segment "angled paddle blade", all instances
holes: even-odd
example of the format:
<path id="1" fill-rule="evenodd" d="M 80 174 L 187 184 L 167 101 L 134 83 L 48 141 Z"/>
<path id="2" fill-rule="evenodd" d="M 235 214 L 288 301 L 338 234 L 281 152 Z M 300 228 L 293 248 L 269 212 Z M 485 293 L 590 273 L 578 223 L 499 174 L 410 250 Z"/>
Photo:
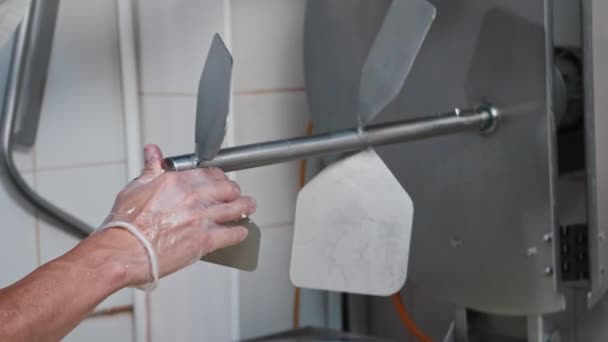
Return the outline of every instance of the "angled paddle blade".
<path id="1" fill-rule="evenodd" d="M 229 113 L 230 89 L 233 59 L 220 37 L 216 34 L 213 39 L 200 80 L 199 85 L 197 102 L 195 139 L 196 155 L 199 161 L 205 161 L 212 160 L 217 154 L 221 147 L 225 135 L 227 118 Z M 220 265 L 251 272 L 257 268 L 261 236 L 259 227 L 248 218 L 227 224 L 231 226 L 239 225 L 245 227 L 249 232 L 246 240 L 237 245 L 216 251 L 204 257 L 200 260 Z"/>
<path id="2" fill-rule="evenodd" d="M 204 256 L 201 260 L 212 263 L 249 272 L 255 271 L 257 269 L 261 239 L 261 234 L 260 229 L 251 219 L 248 218 L 227 224 L 230 226 L 234 226 L 239 225 L 244 227 L 248 230 L 248 234 L 246 240 L 237 245 L 218 250 Z"/>
<path id="3" fill-rule="evenodd" d="M 226 123 L 229 111 L 230 87 L 233 61 L 232 57 L 219 35 L 216 34 L 213 39 L 199 84 L 196 114 L 195 142 L 196 154 L 199 160 L 209 160 L 213 159 L 221 147 L 224 137 L 226 129 Z"/>
<path id="4" fill-rule="evenodd" d="M 393 0 L 371 48 L 362 70 L 360 84 L 358 108 L 359 127 L 363 127 L 375 118 L 399 93 L 407 77 L 417 55 L 435 18 L 436 8 L 426 0 Z"/>
<path id="5" fill-rule="evenodd" d="M 323 170 L 302 189 L 297 200 L 290 273 L 292 282 L 299 287 L 363 294 L 385 296 L 396 292 L 404 285 L 407 274 L 411 234 L 414 208 L 410 197 L 378 155 L 370 149 L 345 158 L 332 164 Z"/>

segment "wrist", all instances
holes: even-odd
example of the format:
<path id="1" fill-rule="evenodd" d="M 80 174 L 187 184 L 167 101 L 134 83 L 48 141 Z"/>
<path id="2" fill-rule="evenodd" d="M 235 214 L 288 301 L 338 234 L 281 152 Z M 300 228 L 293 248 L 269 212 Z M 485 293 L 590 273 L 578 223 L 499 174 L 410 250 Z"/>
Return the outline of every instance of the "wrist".
<path id="1" fill-rule="evenodd" d="M 111 287 L 115 291 L 125 287 L 132 286 L 147 281 L 147 277 L 149 266 L 147 254 L 139 242 L 131 233 L 124 229 L 120 228 L 110 228 L 93 235 L 84 240 L 77 248 L 81 248 L 87 263 L 95 266 L 103 276 L 107 286 Z"/>

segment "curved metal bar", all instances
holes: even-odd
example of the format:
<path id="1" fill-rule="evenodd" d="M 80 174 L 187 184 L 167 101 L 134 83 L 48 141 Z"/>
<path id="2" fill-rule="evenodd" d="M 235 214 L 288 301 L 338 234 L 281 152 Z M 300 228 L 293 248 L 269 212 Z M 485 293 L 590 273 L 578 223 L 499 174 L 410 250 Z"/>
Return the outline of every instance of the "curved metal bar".
<path id="1" fill-rule="evenodd" d="M 94 228 L 56 206 L 38 194 L 29 186 L 20 173 L 16 166 L 12 152 L 13 144 L 13 132 L 19 108 L 19 99 L 23 90 L 25 69 L 30 68 L 28 55 L 31 51 L 34 44 L 34 25 L 39 19 L 41 12 L 37 6 L 41 6 L 41 3 L 48 0 L 35 0 L 32 4 L 28 14 L 22 22 L 16 34 L 11 60 L 9 75 L 4 96 L 3 115 L 0 121 L 0 166 L 5 172 L 20 195 L 38 210 L 50 218 L 57 221 L 59 228 L 69 234 L 78 238 L 83 238 L 93 232 Z"/>

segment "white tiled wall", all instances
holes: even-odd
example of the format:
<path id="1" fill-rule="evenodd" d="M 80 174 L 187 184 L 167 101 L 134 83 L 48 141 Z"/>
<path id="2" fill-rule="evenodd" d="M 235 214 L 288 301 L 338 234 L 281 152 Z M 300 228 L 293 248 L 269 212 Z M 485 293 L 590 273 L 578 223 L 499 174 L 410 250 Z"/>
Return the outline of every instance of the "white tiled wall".
<path id="1" fill-rule="evenodd" d="M 66 342 L 100 341 L 125 342 L 131 342 L 134 338 L 132 326 L 133 326 L 132 317 L 130 313 L 122 313 L 115 315 L 111 315 L 107 317 L 97 317 L 88 319 L 74 329 L 70 335 L 63 340 Z"/>
<path id="2" fill-rule="evenodd" d="M 236 145 L 303 134 L 308 116 L 302 73 L 301 48 L 304 1 L 252 0 L 135 0 L 143 141 L 159 144 L 166 154 L 193 152 L 195 93 L 212 35 L 217 32 L 224 35 L 235 56 L 234 91 L 232 121 Z M 34 188 L 54 203 L 92 225 L 98 225 L 109 210 L 115 195 L 127 181 L 116 8 L 116 2 L 105 0 L 62 0 L 37 144 L 34 150 L 17 155 L 18 164 Z M 297 193 L 297 163 L 280 165 L 235 173 L 244 191 L 258 199 L 259 210 L 254 218 L 261 227 L 263 237 L 259 270 L 254 273 L 242 273 L 212 265 L 199 263 L 164 280 L 150 298 L 150 341 L 227 341 L 274 332 L 291 328 L 293 291 L 288 275 L 295 198 Z M 0 287 L 13 282 L 40 264 L 61 254 L 76 244 L 76 240 L 24 209 L 0 185 L 0 214 L 3 218 L 2 235 L 11 239 L 0 239 L 0 269 Z M 128 309 L 132 304 L 132 290 L 123 290 L 105 301 L 98 309 L 127 308 L 125 313 L 89 318 L 65 340 L 71 341 L 134 341 L 133 318 Z M 321 301 L 317 295 L 304 316 L 303 323 L 324 324 Z"/>
<path id="3" fill-rule="evenodd" d="M 150 1 L 140 0 L 135 0 L 138 9 L 140 64 L 141 91 L 148 95 L 171 95 L 175 94 L 192 95 L 196 93 L 201 70 L 214 33 L 223 34 L 224 22 L 227 15 L 224 9 L 224 0 L 180 0 L 166 1 L 154 0 Z"/>
<path id="4" fill-rule="evenodd" d="M 215 0 L 175 0 L 171 1 L 153 0 L 137 0 L 137 26 L 142 117 L 142 130 L 144 142 L 158 144 L 166 155 L 189 153 L 194 152 L 194 126 L 198 81 L 214 33 L 224 34 L 224 20 L 227 15 L 224 2 Z M 151 341 L 231 341 L 234 335 L 233 317 L 236 303 L 233 294 L 233 271 L 212 265 L 200 263 L 164 279 L 150 297 Z"/>
<path id="5" fill-rule="evenodd" d="M 300 0 L 291 1 L 277 0 L 231 0 L 232 16 L 231 15 L 233 42 L 235 61 L 235 90 L 239 92 L 255 90 L 277 90 L 303 87 L 302 39 L 305 5 L 306 1 Z"/>
<path id="6" fill-rule="evenodd" d="M 36 219 L 32 214 L 24 209 L 20 203 L 16 203 L 12 198 L 11 188 L 8 188 L 5 181 L 0 182 L 0 215 L 3 219 L 0 228 L 0 235 L 3 237 L 0 242 L 0 287 L 8 285 L 22 277 L 38 266 L 37 234 Z M 25 175 L 28 181 L 32 181 L 32 174 Z M 0 177 L 4 176 L 0 173 Z"/>
<path id="7" fill-rule="evenodd" d="M 118 40 L 116 21 L 116 2 L 104 0 L 62 0 L 60 8 L 37 141 L 34 149 L 17 155 L 17 162 L 27 181 L 40 193 L 52 202 L 93 226 L 99 225 L 109 210 L 116 193 L 126 182 L 126 172 Z M 14 200 L 18 197 L 5 191 L 6 186 L 0 186 L 0 215 L 3 219 L 2 234 L 0 241 L 0 286 L 7 285 L 33 270 L 37 266 L 63 253 L 76 244 L 76 240 L 22 207 Z M 127 311 L 119 315 L 101 316 L 87 320 L 65 340 L 71 341 L 133 341 L 133 327 L 131 313 Z M 132 290 L 123 290 L 106 300 L 97 310 L 119 307 L 127 308 L 132 305 Z"/>

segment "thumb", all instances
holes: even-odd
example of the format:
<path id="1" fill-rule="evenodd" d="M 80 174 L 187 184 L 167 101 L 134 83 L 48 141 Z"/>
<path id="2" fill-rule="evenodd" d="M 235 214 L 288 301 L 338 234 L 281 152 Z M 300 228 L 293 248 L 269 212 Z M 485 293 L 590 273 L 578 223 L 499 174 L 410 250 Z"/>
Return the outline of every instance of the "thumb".
<path id="1" fill-rule="evenodd" d="M 163 173 L 163 155 L 158 146 L 153 144 L 149 144 L 144 147 L 144 155 L 145 165 L 143 170 L 142 175 L 153 175 L 155 176 Z"/>

